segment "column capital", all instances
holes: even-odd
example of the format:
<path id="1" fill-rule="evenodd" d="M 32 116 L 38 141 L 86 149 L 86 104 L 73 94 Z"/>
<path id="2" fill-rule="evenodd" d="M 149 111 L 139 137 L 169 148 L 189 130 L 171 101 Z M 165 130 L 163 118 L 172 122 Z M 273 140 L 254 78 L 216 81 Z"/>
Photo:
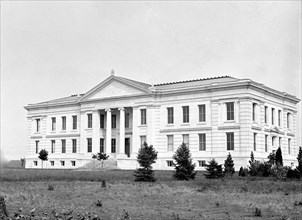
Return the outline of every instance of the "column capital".
<path id="1" fill-rule="evenodd" d="M 112 109 L 108 108 L 104 110 L 107 112 L 111 112 L 111 110 Z"/>
<path id="2" fill-rule="evenodd" d="M 120 111 L 124 111 L 126 109 L 123 107 L 119 107 L 118 110 Z"/>

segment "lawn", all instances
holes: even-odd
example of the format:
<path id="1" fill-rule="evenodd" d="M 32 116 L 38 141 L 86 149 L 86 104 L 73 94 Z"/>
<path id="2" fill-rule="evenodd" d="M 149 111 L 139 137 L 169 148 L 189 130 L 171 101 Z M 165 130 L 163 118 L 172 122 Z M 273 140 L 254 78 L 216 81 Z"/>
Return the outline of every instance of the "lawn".
<path id="1" fill-rule="evenodd" d="M 156 183 L 146 183 L 134 182 L 133 171 L 114 170 L 110 171 L 82 171 L 60 170 L 39 170 L 3 169 L 1 177 L 0 195 L 5 196 L 8 211 L 11 216 L 22 207 L 22 214 L 28 214 L 35 207 L 35 215 L 47 217 L 51 212 L 56 213 L 60 216 L 73 216 L 73 219 L 78 219 L 78 214 L 88 216 L 96 215 L 102 219 L 142 219 L 246 219 L 289 219 L 302 219 L 302 181 L 281 181 L 271 178 L 238 177 L 237 173 L 233 178 L 227 178 L 212 180 L 204 178 L 203 173 L 198 172 L 194 181 L 177 181 L 173 179 L 171 171 L 155 171 Z M 256 208 L 261 211 L 261 217 L 256 216 Z M 53 185 L 53 190 L 49 190 L 49 185 Z M 101 186 L 106 181 L 106 187 Z"/>

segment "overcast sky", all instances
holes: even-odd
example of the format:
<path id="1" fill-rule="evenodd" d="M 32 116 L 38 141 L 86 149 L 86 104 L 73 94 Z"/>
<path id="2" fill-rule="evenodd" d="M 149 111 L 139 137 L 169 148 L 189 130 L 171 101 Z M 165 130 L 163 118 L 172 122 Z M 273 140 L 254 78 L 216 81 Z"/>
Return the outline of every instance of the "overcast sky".
<path id="1" fill-rule="evenodd" d="M 301 98 L 301 1 L 194 1 L 188 2 L 174 1 L 144 1 L 140 2 L 110 1 L 58 1 L 54 2 L 36 1 L 1 1 L 1 149 L 7 159 L 19 159 L 26 155 L 26 143 L 27 113 L 23 106 L 34 103 L 85 92 L 109 76 L 111 69 L 115 70 L 116 75 L 149 83 L 156 83 L 228 75 L 239 78 L 248 78 L 278 90 L 286 92 Z M 301 125 L 301 116 L 298 124 Z"/>

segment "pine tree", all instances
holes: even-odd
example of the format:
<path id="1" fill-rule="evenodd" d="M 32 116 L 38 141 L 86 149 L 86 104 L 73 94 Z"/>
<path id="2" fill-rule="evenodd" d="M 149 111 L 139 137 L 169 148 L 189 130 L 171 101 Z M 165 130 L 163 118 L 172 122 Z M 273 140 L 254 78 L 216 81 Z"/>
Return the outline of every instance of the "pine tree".
<path id="1" fill-rule="evenodd" d="M 280 147 L 279 147 L 276 152 L 276 164 L 279 165 L 283 166 L 282 152 Z"/>
<path id="2" fill-rule="evenodd" d="M 206 178 L 210 179 L 223 177 L 222 165 L 218 165 L 218 164 L 215 159 L 213 159 L 207 162 L 209 163 L 207 164 L 206 165 L 207 174 L 204 174 Z"/>
<path id="3" fill-rule="evenodd" d="M 254 163 L 255 159 L 254 161 L 254 155 L 252 150 L 250 156 L 250 162 L 249 160 L 250 165 Z"/>
<path id="4" fill-rule="evenodd" d="M 192 163 L 192 160 L 189 148 L 185 145 L 187 144 L 182 143 L 176 151 L 174 155 L 173 154 L 173 158 L 176 162 L 174 165 L 176 171 L 175 172 L 173 176 L 175 178 L 179 180 L 185 180 L 194 179 L 196 174 L 196 171 L 194 171 L 196 165 Z"/>
<path id="5" fill-rule="evenodd" d="M 234 162 L 230 153 L 227 155 L 227 159 L 225 160 L 224 167 L 224 173 L 226 174 L 233 175 L 235 172 L 234 166 Z"/>
<path id="6" fill-rule="evenodd" d="M 137 160 L 140 166 L 141 167 L 134 171 L 135 181 L 139 181 L 154 182 L 155 180 L 152 168 L 152 164 L 155 163 L 155 162 L 157 158 L 157 153 L 154 149 L 152 145 L 148 146 L 148 145 L 145 141 L 143 145 L 140 149 L 137 158 Z"/>
<path id="7" fill-rule="evenodd" d="M 47 161 L 48 159 L 48 151 L 47 151 L 44 149 L 42 149 L 39 153 L 39 154 L 38 158 L 42 160 L 42 170 L 43 168 L 43 161 Z"/>
<path id="8" fill-rule="evenodd" d="M 301 174 L 302 176 L 302 147 L 299 147 L 299 151 L 297 156 L 298 164 L 297 168 Z"/>

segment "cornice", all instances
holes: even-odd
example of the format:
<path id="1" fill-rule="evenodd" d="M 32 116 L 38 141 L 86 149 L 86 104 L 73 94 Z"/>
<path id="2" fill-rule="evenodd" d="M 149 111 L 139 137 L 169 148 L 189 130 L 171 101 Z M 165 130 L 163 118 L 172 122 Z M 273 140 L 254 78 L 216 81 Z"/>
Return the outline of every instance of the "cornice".
<path id="1" fill-rule="evenodd" d="M 212 127 L 194 127 L 192 128 L 176 128 L 162 129 L 161 128 L 160 133 L 177 132 L 184 132 L 199 131 L 207 131 L 212 130 Z"/>

